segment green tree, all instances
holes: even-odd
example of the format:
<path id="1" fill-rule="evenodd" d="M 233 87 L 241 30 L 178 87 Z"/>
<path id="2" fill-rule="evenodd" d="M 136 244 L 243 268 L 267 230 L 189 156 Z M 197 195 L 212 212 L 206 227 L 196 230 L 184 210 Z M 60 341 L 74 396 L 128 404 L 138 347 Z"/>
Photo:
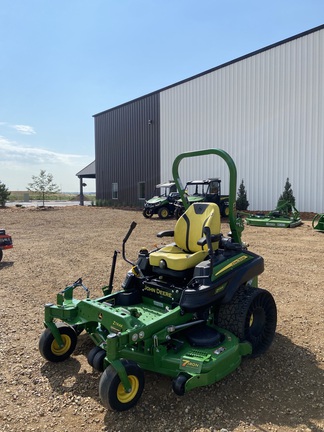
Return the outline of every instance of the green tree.
<path id="1" fill-rule="evenodd" d="M 45 195 L 48 194 L 52 194 L 58 192 L 60 190 L 59 186 L 54 183 L 53 182 L 53 175 L 49 173 L 47 175 L 45 170 L 40 170 L 40 172 L 39 176 L 34 176 L 33 174 L 32 178 L 33 182 L 29 183 L 27 187 L 27 190 L 39 193 L 41 194 L 43 203 L 43 208 L 45 204 Z"/>
<path id="2" fill-rule="evenodd" d="M 8 199 L 11 193 L 8 190 L 5 184 L 0 181 L 0 205 L 1 207 L 5 207 L 6 202 Z"/>
<path id="3" fill-rule="evenodd" d="M 247 210 L 249 203 L 247 199 L 247 195 L 243 179 L 242 179 L 241 183 L 239 187 L 237 196 L 236 205 L 237 210 L 241 210 L 242 211 Z"/>
<path id="4" fill-rule="evenodd" d="M 279 196 L 277 207 L 279 207 L 283 202 L 287 202 L 291 205 L 287 206 L 289 207 L 289 211 L 291 211 L 292 207 L 290 206 L 295 206 L 295 198 L 293 194 L 293 191 L 291 187 L 291 183 L 289 182 L 289 178 L 287 178 L 286 181 L 283 193 Z"/>

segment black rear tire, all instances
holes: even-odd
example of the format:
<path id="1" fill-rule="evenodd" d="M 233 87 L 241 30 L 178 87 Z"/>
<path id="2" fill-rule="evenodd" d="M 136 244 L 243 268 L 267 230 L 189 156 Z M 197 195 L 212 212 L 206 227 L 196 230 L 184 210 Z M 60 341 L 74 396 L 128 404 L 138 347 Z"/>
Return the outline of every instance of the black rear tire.
<path id="1" fill-rule="evenodd" d="M 158 210 L 158 214 L 159 218 L 164 219 L 166 219 L 170 217 L 170 212 L 168 208 L 166 207 L 162 207 Z"/>
<path id="2" fill-rule="evenodd" d="M 1 248 L 0 251 L 0 263 L 3 257 L 3 252 Z"/>
<path id="3" fill-rule="evenodd" d="M 225 205 L 223 206 L 222 207 L 221 212 L 221 216 L 224 217 L 228 217 L 229 215 L 229 207 Z"/>
<path id="4" fill-rule="evenodd" d="M 246 340 L 252 344 L 252 357 L 256 357 L 264 353 L 270 346 L 273 340 L 275 334 L 277 319 L 277 310 L 275 302 L 272 295 L 266 290 L 243 285 L 239 288 L 229 303 L 220 306 L 217 317 L 217 325 L 232 332 L 242 341 Z"/>
<path id="5" fill-rule="evenodd" d="M 153 216 L 153 212 L 152 211 L 148 209 L 144 209 L 143 212 L 143 216 L 146 218 L 151 218 Z"/>
<path id="6" fill-rule="evenodd" d="M 179 219 L 182 215 L 184 213 L 184 209 L 182 208 L 177 207 L 175 210 L 174 215 L 176 219 Z"/>

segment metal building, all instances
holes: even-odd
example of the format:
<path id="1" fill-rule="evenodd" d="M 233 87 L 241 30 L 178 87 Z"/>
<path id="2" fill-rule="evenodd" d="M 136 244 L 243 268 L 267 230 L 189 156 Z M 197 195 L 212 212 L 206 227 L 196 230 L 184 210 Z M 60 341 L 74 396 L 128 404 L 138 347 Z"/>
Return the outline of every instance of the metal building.
<path id="1" fill-rule="evenodd" d="M 238 185 L 243 178 L 251 210 L 269 210 L 274 208 L 288 178 L 292 186 L 297 208 L 301 211 L 324 212 L 324 195 L 322 189 L 324 181 L 324 25 L 323 25 L 277 43 L 125 104 L 95 115 L 96 186 L 97 198 L 122 204 L 142 206 L 143 199 L 151 197 L 155 184 L 171 179 L 172 160 L 181 152 L 206 148 L 220 148 L 226 150 L 234 159 L 238 172 Z M 185 181 L 200 178 L 221 177 L 223 181 L 223 193 L 227 192 L 227 171 L 219 159 L 189 159 L 182 168 L 181 176 Z"/>
<path id="2" fill-rule="evenodd" d="M 97 199 L 122 205 L 142 206 L 144 199 L 150 195 L 156 184 L 160 182 L 160 133 L 159 92 L 156 92 L 99 114 L 95 115 L 95 143 L 96 165 L 96 195 Z"/>

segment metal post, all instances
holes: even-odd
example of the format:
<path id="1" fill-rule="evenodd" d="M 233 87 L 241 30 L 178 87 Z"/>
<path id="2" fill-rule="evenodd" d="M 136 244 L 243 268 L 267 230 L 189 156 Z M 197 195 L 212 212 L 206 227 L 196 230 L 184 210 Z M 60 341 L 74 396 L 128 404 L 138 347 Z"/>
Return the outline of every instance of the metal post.
<path id="1" fill-rule="evenodd" d="M 79 177 L 80 181 L 80 206 L 84 206 L 84 202 L 83 187 L 83 182 L 82 177 Z"/>

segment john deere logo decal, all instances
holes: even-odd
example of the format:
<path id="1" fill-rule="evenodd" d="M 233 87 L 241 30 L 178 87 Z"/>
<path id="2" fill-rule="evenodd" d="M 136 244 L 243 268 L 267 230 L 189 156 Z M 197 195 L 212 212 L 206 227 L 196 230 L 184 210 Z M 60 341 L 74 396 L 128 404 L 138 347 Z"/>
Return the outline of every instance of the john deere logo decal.
<path id="1" fill-rule="evenodd" d="M 154 287 L 146 286 L 143 289 L 143 291 L 149 292 L 155 294 L 165 297 L 171 298 L 172 300 L 172 292 L 171 292 Z"/>

